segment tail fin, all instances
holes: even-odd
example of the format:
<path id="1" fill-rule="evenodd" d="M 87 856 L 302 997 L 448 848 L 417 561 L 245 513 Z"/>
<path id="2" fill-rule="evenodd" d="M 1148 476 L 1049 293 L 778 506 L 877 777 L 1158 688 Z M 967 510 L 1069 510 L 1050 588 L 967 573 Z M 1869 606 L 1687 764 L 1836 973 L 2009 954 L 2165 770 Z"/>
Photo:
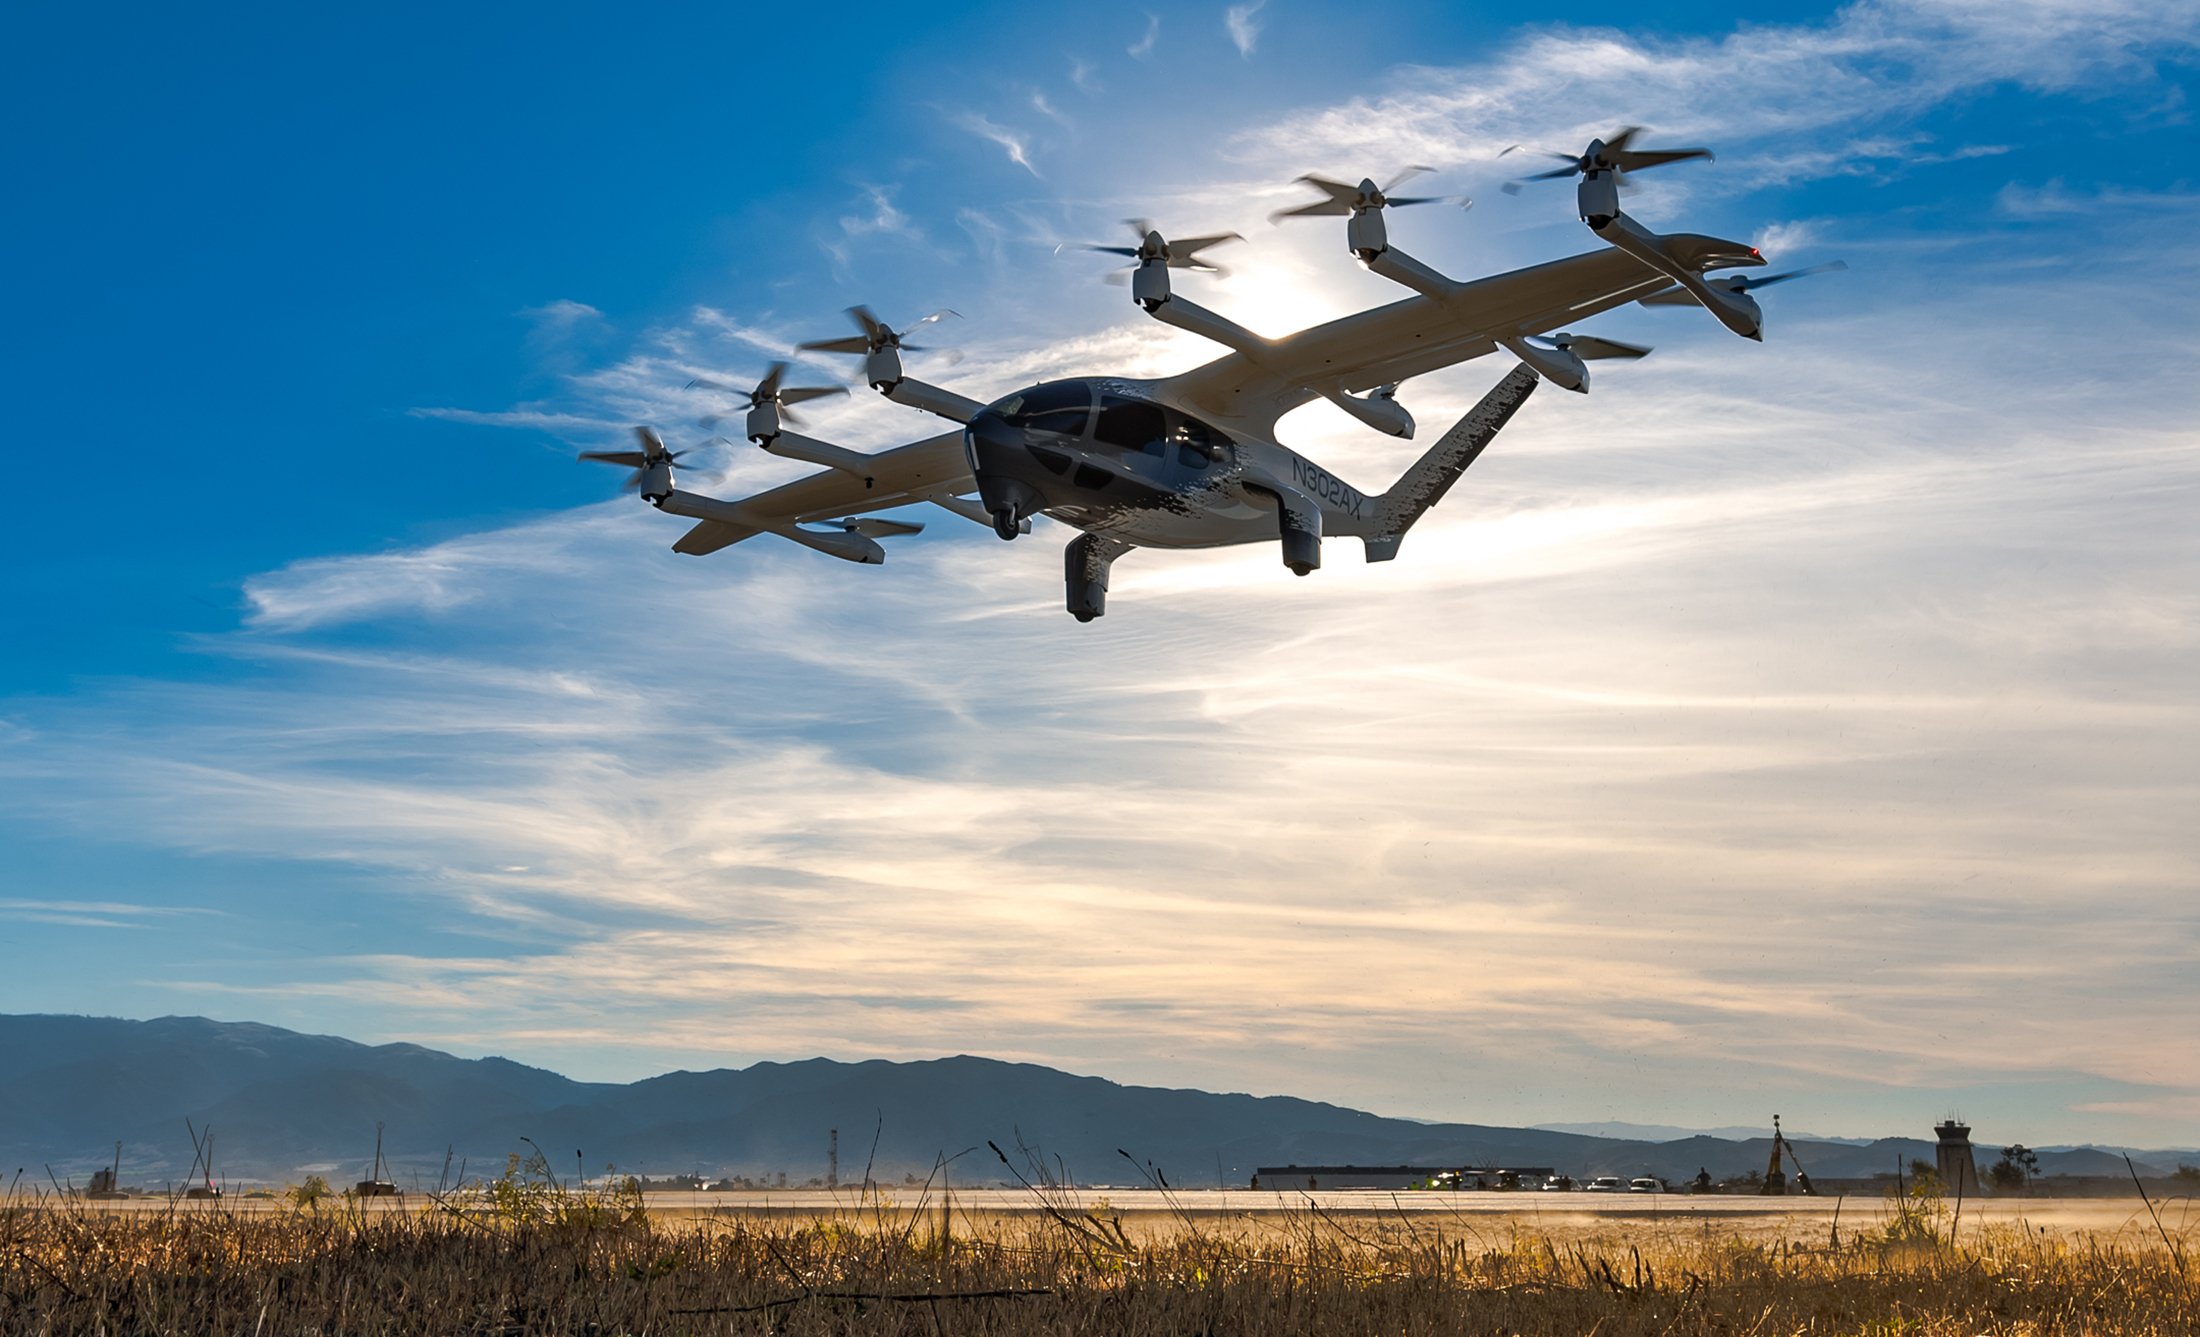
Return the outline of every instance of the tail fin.
<path id="1" fill-rule="evenodd" d="M 1396 556 L 1406 532 L 1424 512 L 1435 505 L 1533 392 L 1540 378 L 1524 364 L 1515 368 L 1421 457 L 1392 487 L 1375 500 L 1375 521 L 1371 532 L 1363 537 L 1368 562 L 1389 561 Z"/>

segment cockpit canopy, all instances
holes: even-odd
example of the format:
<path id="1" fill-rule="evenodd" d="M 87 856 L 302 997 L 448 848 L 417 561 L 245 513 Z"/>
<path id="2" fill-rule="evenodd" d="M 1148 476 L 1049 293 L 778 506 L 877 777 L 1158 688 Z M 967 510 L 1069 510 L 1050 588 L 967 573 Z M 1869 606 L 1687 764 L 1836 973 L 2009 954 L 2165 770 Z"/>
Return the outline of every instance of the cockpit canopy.
<path id="1" fill-rule="evenodd" d="M 1173 451 L 1185 456 L 1185 463 L 1211 461 L 1233 442 L 1226 434 L 1206 423 L 1152 401 L 1110 391 L 1095 392 L 1095 383 L 1086 379 L 1042 384 L 988 406 L 1012 425 L 1089 439 L 1093 444 L 1131 454 L 1165 456 Z"/>
<path id="2" fill-rule="evenodd" d="M 1093 396 L 1091 381 L 1074 380 L 1045 383 L 1007 397 L 988 406 L 988 411 L 998 414 L 1008 423 L 1019 428 L 1042 430 L 1073 436 L 1083 436 L 1089 420 Z"/>

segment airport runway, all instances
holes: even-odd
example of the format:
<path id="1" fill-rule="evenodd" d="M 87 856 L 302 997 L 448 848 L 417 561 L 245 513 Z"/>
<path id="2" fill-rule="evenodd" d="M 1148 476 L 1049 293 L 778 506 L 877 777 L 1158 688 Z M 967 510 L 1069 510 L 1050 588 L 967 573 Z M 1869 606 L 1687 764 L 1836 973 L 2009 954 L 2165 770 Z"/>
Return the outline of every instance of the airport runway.
<path id="1" fill-rule="evenodd" d="M 782 1219 L 798 1217 L 903 1218 L 918 1213 L 936 1216 L 944 1206 L 956 1220 L 1040 1219 L 1050 1210 L 1118 1216 L 1154 1227 L 1172 1218 L 1203 1226 L 1233 1220 L 1270 1222 L 1309 1216 L 1432 1224 L 1454 1221 L 1479 1231 L 1520 1226 L 1577 1232 L 1609 1225 L 1630 1230 L 1654 1223 L 1670 1228 L 1691 1226 L 1751 1236 L 1822 1236 L 1837 1226 L 1845 1233 L 1881 1226 L 1892 1205 L 1881 1196 L 1767 1197 L 1728 1195 L 1330 1190 L 1307 1192 L 1195 1189 L 1166 1193 L 1144 1188 L 1085 1188 L 1037 1194 L 1023 1189 L 932 1189 L 897 1186 L 876 1191 L 805 1189 L 648 1193 L 647 1209 L 664 1217 Z M 1996 1198 L 1962 1203 L 1964 1228 L 2025 1222 L 2039 1229 L 2154 1232 L 2145 1205 L 2137 1198 Z M 238 1195 L 215 1201 L 177 1201 L 177 1211 L 287 1212 L 293 1209 L 279 1199 Z M 94 1211 L 171 1211 L 170 1200 L 158 1196 L 96 1202 L 45 1196 L 45 1204 Z M 362 1208 L 370 1214 L 430 1208 L 430 1195 L 410 1192 L 400 1199 L 325 1202 L 323 1212 Z M 2155 1203 L 2173 1233 L 2192 1224 L 2196 1214 L 2189 1199 Z M 484 1205 L 478 1197 L 457 1193 L 447 1201 L 474 1210 Z"/>

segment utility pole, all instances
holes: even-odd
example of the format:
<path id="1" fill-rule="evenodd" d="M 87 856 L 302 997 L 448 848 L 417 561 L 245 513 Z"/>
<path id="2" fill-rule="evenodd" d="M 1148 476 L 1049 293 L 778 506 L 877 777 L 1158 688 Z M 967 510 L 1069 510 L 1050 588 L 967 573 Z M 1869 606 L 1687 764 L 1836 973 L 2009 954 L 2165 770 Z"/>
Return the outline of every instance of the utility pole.
<path id="1" fill-rule="evenodd" d="M 838 1132 L 837 1127 L 830 1130 L 829 1155 L 827 1182 L 828 1189 L 838 1189 Z"/>

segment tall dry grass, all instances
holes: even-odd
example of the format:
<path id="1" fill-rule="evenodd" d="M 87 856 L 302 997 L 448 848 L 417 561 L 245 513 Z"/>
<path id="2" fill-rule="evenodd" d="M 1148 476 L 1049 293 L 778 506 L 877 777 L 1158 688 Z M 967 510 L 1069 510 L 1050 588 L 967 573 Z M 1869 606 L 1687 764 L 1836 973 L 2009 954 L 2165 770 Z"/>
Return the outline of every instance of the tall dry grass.
<path id="1" fill-rule="evenodd" d="M 1443 1215 L 1342 1218 L 1312 1209 L 1212 1225 L 1192 1215 L 1129 1221 L 1040 1192 L 1035 1213 L 972 1220 L 928 1201 L 799 1219 L 653 1217 L 632 1194 L 491 1190 L 371 1213 L 353 1206 L 249 1212 L 203 1203 L 133 1211 L 85 1210 L 51 1198 L 0 1207 L 0 1331 L 9 1334 L 276 1334 L 1087 1333 L 1172 1335 L 1244 1333 L 1777 1334 L 2200 1334 L 2200 1287 L 2186 1274 L 2185 1237 L 2043 1233 L 2019 1224 L 1949 1239 L 1946 1219 L 1893 1208 L 1813 1245 L 1753 1242 L 1698 1223 L 1649 1228 L 1612 1221 L 1571 1237 Z"/>

